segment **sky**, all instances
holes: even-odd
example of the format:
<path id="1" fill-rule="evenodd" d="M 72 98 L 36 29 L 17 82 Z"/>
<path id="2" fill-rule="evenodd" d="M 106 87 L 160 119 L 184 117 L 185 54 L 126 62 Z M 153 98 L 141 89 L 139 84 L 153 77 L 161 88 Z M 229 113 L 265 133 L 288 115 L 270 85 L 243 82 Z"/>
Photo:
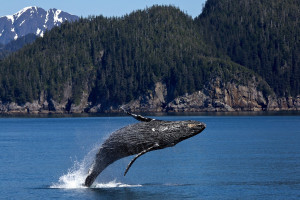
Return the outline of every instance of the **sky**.
<path id="1" fill-rule="evenodd" d="M 47 10 L 51 8 L 56 8 L 77 16 L 87 17 L 90 15 L 103 15 L 108 17 L 115 16 L 122 16 L 131 12 L 138 9 L 143 9 L 147 7 L 151 7 L 153 5 L 172 5 L 178 7 L 183 11 L 194 18 L 200 14 L 203 6 L 207 0 L 105 0 L 107 1 L 101 0 L 1 0 L 0 12 L 0 16 L 11 15 L 16 13 L 25 7 L 32 6 L 37 6 Z"/>

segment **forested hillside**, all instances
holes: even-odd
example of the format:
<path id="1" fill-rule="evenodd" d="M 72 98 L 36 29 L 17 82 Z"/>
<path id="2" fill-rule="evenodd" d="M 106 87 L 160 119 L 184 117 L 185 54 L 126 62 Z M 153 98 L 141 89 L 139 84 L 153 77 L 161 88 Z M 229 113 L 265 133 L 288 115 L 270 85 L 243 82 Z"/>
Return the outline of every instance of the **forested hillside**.
<path id="1" fill-rule="evenodd" d="M 196 20 L 199 26 L 199 32 L 205 40 L 215 48 L 215 50 L 229 56 L 234 61 L 256 72 L 262 76 L 274 90 L 278 96 L 295 96 L 300 94 L 300 0 L 212 0 L 208 0 L 204 8 L 202 13 Z"/>
<path id="2" fill-rule="evenodd" d="M 295 32 L 289 32 L 290 41 L 287 36 L 282 42 L 280 37 L 274 33 L 256 33 L 265 29 L 255 22 L 257 16 L 249 17 L 223 12 L 228 1 L 221 1 L 208 0 L 202 14 L 195 20 L 178 9 L 171 6 L 158 6 L 136 11 L 128 15 L 118 18 L 109 18 L 101 16 L 92 17 L 72 23 L 67 22 L 45 33 L 43 38 L 38 38 L 34 43 L 23 48 L 0 62 L 0 100 L 2 104 L 14 102 L 20 105 L 37 100 L 41 102 L 47 101 L 47 109 L 55 111 L 56 104 L 63 104 L 66 112 L 76 105 L 82 104 L 83 97 L 89 100 L 83 104 L 85 112 L 95 105 L 102 105 L 97 111 L 102 112 L 114 107 L 130 102 L 156 89 L 156 83 L 162 83 L 166 90 L 166 98 L 161 107 L 179 96 L 202 90 L 208 91 L 206 95 L 212 95 L 211 91 L 219 91 L 208 85 L 221 77 L 223 87 L 228 83 L 239 85 L 246 85 L 250 83 L 254 90 L 262 91 L 265 99 L 273 92 L 272 87 L 278 95 L 299 95 L 299 69 L 297 53 L 299 47 L 295 44 L 298 36 Z M 234 23 L 234 17 L 227 18 L 232 15 L 237 17 L 244 23 L 249 22 L 258 38 L 254 38 L 253 34 L 238 26 L 234 27 L 226 24 Z M 272 88 L 257 75 L 257 73 L 265 78 Z M 263 101 L 261 108 L 265 108 L 268 104 Z M 240 12 L 237 7 L 233 11 Z M 212 105 L 220 105 L 213 102 Z M 285 47 L 286 51 L 280 49 Z"/>
<path id="3" fill-rule="evenodd" d="M 195 25 L 193 19 L 174 7 L 163 7 L 157 6 L 143 11 L 138 11 L 121 18 L 106 18 L 101 16 L 78 20 L 79 22 L 62 24 L 61 28 L 56 28 L 45 34 L 44 38 L 40 38 L 33 44 L 24 48 L 20 51 L 1 62 L 1 80 L 2 86 L 0 91 L 2 101 L 11 101 L 23 103 L 37 99 L 42 91 L 46 92 L 48 97 L 60 101 L 64 90 L 67 85 L 72 85 L 72 101 L 76 103 L 80 100 L 83 90 L 91 89 L 90 101 L 94 103 L 119 104 L 131 100 L 153 87 L 154 83 L 158 81 L 163 81 L 167 83 L 170 99 L 182 94 L 200 89 L 205 81 L 205 69 L 202 64 L 201 57 L 213 54 L 209 47 L 200 38 Z"/>
<path id="4" fill-rule="evenodd" d="M 28 34 L 28 35 L 21 37 L 16 40 L 14 40 L 5 45 L 0 44 L 0 60 L 4 59 L 7 56 L 13 52 L 17 51 L 18 50 L 24 46 L 24 45 L 29 44 L 34 42 L 37 36 L 34 34 Z"/>

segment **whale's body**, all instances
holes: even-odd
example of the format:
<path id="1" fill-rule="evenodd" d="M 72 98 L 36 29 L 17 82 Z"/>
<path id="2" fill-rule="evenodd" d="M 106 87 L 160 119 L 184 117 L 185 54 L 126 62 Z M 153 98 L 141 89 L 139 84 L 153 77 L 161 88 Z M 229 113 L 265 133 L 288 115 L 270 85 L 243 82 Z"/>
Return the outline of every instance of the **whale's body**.
<path id="1" fill-rule="evenodd" d="M 179 142 L 195 135 L 199 133 L 205 129 L 205 124 L 197 121 L 165 121 L 142 117 L 143 116 L 128 113 L 137 119 L 142 122 L 126 126 L 112 133 L 108 138 L 101 146 L 96 156 L 95 161 L 90 170 L 84 184 L 89 187 L 90 187 L 100 173 L 108 166 L 114 162 L 122 158 L 133 155 L 137 155 L 130 163 L 127 168 L 124 175 L 125 175 L 135 160 L 140 156 L 150 151 L 161 149 L 173 146 Z"/>

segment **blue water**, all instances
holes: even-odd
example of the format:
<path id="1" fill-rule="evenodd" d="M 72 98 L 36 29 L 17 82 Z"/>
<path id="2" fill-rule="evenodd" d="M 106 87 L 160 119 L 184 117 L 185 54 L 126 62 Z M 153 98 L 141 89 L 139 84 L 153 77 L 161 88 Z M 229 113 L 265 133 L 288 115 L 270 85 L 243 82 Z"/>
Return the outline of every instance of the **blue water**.
<path id="1" fill-rule="evenodd" d="M 129 117 L 95 117 L 73 118 L 0 118 L 0 199 L 300 199 L 300 116 L 162 116 L 157 118 L 165 120 L 198 120 L 207 124 L 207 128 L 200 134 L 182 142 L 174 147 L 148 153 L 137 159 L 125 177 L 123 173 L 132 157 L 125 158 L 116 162 L 105 170 L 98 178 L 93 188 L 85 188 L 80 185 L 97 149 L 103 141 L 111 132 L 136 121 Z"/>

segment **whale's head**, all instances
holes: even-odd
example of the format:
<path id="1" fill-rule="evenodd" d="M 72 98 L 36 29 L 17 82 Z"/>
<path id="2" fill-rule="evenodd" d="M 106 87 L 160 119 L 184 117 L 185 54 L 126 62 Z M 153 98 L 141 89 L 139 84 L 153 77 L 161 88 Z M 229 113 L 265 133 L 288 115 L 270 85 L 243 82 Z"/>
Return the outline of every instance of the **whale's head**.
<path id="1" fill-rule="evenodd" d="M 164 139 L 163 139 L 166 146 L 167 146 L 167 142 L 169 146 L 173 146 L 182 141 L 189 138 L 194 136 L 202 132 L 206 127 L 207 126 L 203 123 L 198 121 L 188 120 L 186 121 L 177 121 L 167 122 L 161 126 L 160 130 Z"/>
<path id="2" fill-rule="evenodd" d="M 181 129 L 183 129 L 179 131 L 177 136 L 179 140 L 179 142 L 186 139 L 196 135 L 202 132 L 206 127 L 207 126 L 203 123 L 198 121 L 187 120 L 189 121 L 182 121 L 181 124 L 182 122 Z"/>

